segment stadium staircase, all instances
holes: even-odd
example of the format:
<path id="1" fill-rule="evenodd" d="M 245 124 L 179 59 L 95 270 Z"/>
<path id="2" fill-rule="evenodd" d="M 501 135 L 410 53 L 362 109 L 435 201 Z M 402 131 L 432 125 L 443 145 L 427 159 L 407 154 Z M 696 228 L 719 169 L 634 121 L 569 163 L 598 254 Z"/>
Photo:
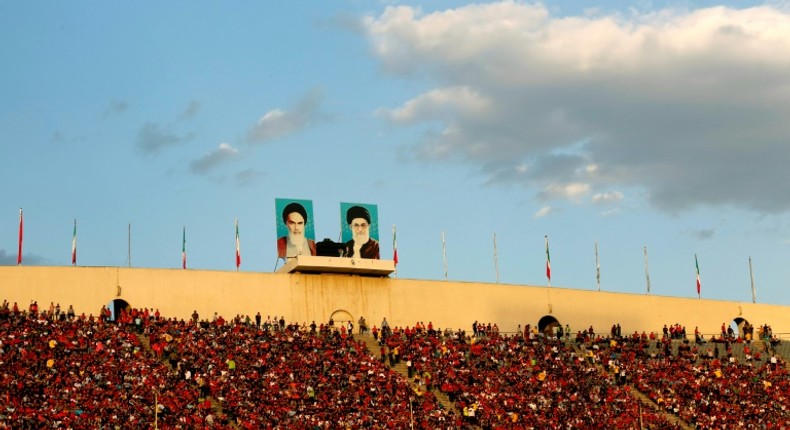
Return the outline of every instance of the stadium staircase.
<path id="1" fill-rule="evenodd" d="M 632 397 L 644 405 L 648 405 L 652 409 L 656 410 L 669 422 L 680 427 L 682 430 L 693 430 L 696 428 L 689 424 L 676 415 L 666 411 L 634 386 L 628 383 L 629 392 Z M 571 348 L 577 355 L 586 359 L 587 355 L 586 350 L 580 347 L 574 342 L 565 342 L 565 348 Z M 596 361 L 596 367 L 602 371 L 606 370 L 601 363 Z M 677 352 L 677 348 L 675 345 L 675 353 Z"/>
<path id="2" fill-rule="evenodd" d="M 237 423 L 227 420 L 223 411 L 221 403 L 214 397 L 210 396 L 206 398 L 211 404 L 214 415 L 221 421 L 228 421 L 228 423 L 232 428 L 241 430 Z M 145 351 L 152 357 L 156 358 L 154 353 L 151 347 L 149 339 L 145 335 L 138 333 L 136 335 L 140 342 L 144 351 Z M 168 368 L 171 373 L 175 371 L 168 360 L 164 357 L 162 357 L 161 362 Z M 195 389 L 197 389 L 197 385 L 193 383 Z"/>
<path id="3" fill-rule="evenodd" d="M 354 337 L 355 340 L 364 342 L 370 354 L 376 359 L 380 359 L 380 346 L 371 334 L 355 334 Z M 452 411 L 456 416 L 461 416 L 462 414 L 446 394 L 437 389 L 431 391 L 444 409 L 448 411 Z M 408 379 L 408 370 L 404 361 L 399 361 L 392 369 L 400 374 L 409 382 L 410 386 L 413 390 L 424 390 L 424 387 L 418 387 L 414 378 Z"/>
<path id="4" fill-rule="evenodd" d="M 784 340 L 779 344 L 772 348 L 773 352 L 784 361 L 787 369 L 790 370 L 790 342 Z"/>
<path id="5" fill-rule="evenodd" d="M 569 348 L 573 350 L 575 353 L 577 357 L 581 357 L 583 358 L 585 357 L 585 353 L 579 346 L 575 341 L 565 341 L 564 344 L 565 348 Z"/>
<path id="6" fill-rule="evenodd" d="M 687 423 L 677 416 L 666 411 L 655 403 L 655 402 L 635 387 L 629 384 L 629 392 L 635 399 L 643 404 L 651 406 L 662 414 L 667 421 L 678 426 L 684 430 L 694 430 L 695 427 Z"/>
<path id="7" fill-rule="evenodd" d="M 771 347 L 766 341 L 760 339 L 752 341 L 754 351 L 759 351 L 764 362 L 768 362 L 773 353 L 784 362 L 786 369 L 790 370 L 790 349 L 786 343 L 781 343 L 775 347 Z"/>

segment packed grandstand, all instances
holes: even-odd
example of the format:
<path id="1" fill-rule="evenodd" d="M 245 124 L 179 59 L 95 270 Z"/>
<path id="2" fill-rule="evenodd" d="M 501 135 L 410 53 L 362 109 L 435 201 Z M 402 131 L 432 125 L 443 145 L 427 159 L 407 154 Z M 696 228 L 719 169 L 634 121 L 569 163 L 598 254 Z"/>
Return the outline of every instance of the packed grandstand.
<path id="1" fill-rule="evenodd" d="M 356 322 L 287 322 L 285 317 L 236 316 L 227 320 L 216 314 L 204 319 L 195 313 L 188 321 L 168 317 L 153 309 L 129 309 L 114 318 L 103 308 L 96 316 L 76 315 L 55 305 L 39 310 L 37 304 L 22 308 L 4 301 L 0 315 L 0 428 L 17 429 L 69 428 L 78 429 L 152 428 L 173 429 L 580 429 L 644 428 L 777 429 L 790 427 L 790 387 L 786 346 L 772 336 L 768 325 L 759 328 L 757 336 L 738 337 L 726 332 L 711 340 L 657 327 L 655 332 L 622 335 L 619 326 L 600 333 L 591 327 L 572 332 L 568 326 L 546 336 L 527 324 L 518 333 L 500 333 L 494 324 L 470 323 L 469 329 L 436 329 L 419 321 L 410 327 L 390 327 L 386 320 L 374 326 L 361 319 Z"/>

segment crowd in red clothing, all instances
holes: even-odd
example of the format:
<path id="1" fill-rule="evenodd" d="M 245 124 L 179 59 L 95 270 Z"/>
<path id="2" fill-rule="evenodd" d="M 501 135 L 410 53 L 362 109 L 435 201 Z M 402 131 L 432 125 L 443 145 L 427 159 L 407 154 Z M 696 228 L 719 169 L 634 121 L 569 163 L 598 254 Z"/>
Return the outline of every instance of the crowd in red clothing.
<path id="1" fill-rule="evenodd" d="M 155 326 L 150 335 L 154 342 L 165 342 L 170 358 L 183 378 L 194 380 L 204 393 L 220 400 L 224 412 L 243 428 L 290 428 L 397 429 L 408 428 L 413 418 L 415 428 L 456 428 L 452 415 L 440 409 L 432 393 L 416 393 L 401 376 L 391 371 L 369 354 L 364 343 L 357 341 L 344 330 L 331 331 L 327 329 L 314 331 L 294 325 L 274 326 L 268 330 L 234 320 L 232 324 L 200 324 L 172 322 Z"/>
<path id="2" fill-rule="evenodd" d="M 786 366 L 781 357 L 774 356 L 761 358 L 748 344 L 744 345 L 740 359 L 732 353 L 732 348 L 714 345 L 702 354 L 698 348 L 683 341 L 677 342 L 677 354 L 670 353 L 672 340 L 664 340 L 659 353 L 650 353 L 650 348 L 645 343 L 611 341 L 598 347 L 594 352 L 595 357 L 605 366 L 621 374 L 637 388 L 662 407 L 699 428 L 744 428 L 781 429 L 790 427 L 790 380 Z"/>
<path id="3" fill-rule="evenodd" d="M 641 419 L 644 424 L 656 428 L 672 428 L 671 424 L 655 411 L 641 408 L 625 386 L 618 385 L 612 375 L 589 363 L 559 342 L 527 335 L 500 336 L 491 331 L 487 336 L 466 336 L 466 332 L 458 331 L 447 337 L 421 330 L 405 328 L 401 337 L 389 337 L 385 343 L 387 350 L 396 350 L 414 369 L 415 379 L 427 386 L 435 386 L 450 397 L 463 412 L 465 423 L 488 429 L 634 428 Z"/>
<path id="4" fill-rule="evenodd" d="M 145 353 L 138 338 L 124 326 L 106 324 L 103 320 L 90 317 L 61 317 L 48 311 L 23 313 L 4 305 L 0 310 L 0 410 L 0 428 L 26 429 L 63 428 L 146 428 L 157 420 L 163 428 L 179 428 L 178 419 L 188 417 L 191 406 L 196 408 L 197 398 L 189 384 L 169 378 L 166 366 Z M 155 411 L 154 406 L 158 400 L 159 409 Z"/>
<path id="5" fill-rule="evenodd" d="M 155 420 L 159 428 L 331 429 L 425 429 L 622 428 L 674 428 L 660 411 L 634 400 L 629 383 L 663 408 L 700 428 L 785 428 L 790 425 L 790 377 L 782 361 L 744 348 L 745 360 L 730 359 L 731 349 L 723 348 L 720 356 L 709 355 L 681 340 L 643 335 L 621 336 L 619 326 L 606 338 L 587 329 L 580 344 L 547 338 L 528 327 L 513 336 L 500 334 L 496 324 L 473 324 L 473 333 L 442 331 L 420 322 L 413 327 L 390 327 L 384 320 L 381 329 L 372 331 L 380 341 L 380 350 L 371 354 L 363 343 L 352 336 L 353 325 L 286 324 L 285 318 L 236 317 L 228 321 L 215 314 L 213 320 L 200 320 L 196 312 L 189 321 L 162 318 L 155 309 L 135 309 L 113 316 L 103 307 L 98 318 L 61 311 L 59 303 L 41 311 L 35 301 L 26 309 L 4 302 L 0 310 L 0 428 L 150 428 Z M 461 413 L 443 409 L 434 393 L 446 393 Z M 408 379 L 388 368 L 406 362 Z M 218 404 L 224 414 L 215 413 Z"/>

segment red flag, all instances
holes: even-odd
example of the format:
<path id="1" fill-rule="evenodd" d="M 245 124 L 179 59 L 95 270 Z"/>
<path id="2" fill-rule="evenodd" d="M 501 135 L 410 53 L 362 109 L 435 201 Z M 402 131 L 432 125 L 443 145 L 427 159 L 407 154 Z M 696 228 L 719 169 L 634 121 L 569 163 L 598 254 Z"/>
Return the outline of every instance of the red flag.
<path id="1" fill-rule="evenodd" d="M 550 282 L 551 276 L 551 268 L 550 257 L 548 239 L 546 235 L 545 237 L 546 249 L 546 275 L 549 282 Z"/>
<path id="2" fill-rule="evenodd" d="M 395 265 L 397 266 L 398 262 L 398 254 L 397 245 L 396 232 L 396 228 L 394 224 L 393 226 L 393 260 Z"/>
<path id="3" fill-rule="evenodd" d="M 22 261 L 23 239 L 23 212 L 21 207 L 19 213 L 19 224 L 18 247 L 18 254 L 17 265 L 21 265 Z"/>
<path id="4" fill-rule="evenodd" d="M 695 259 L 696 275 L 696 285 L 697 289 L 698 297 L 700 297 L 701 291 L 701 283 L 699 267 L 696 253 L 695 255 Z"/>
<path id="5" fill-rule="evenodd" d="M 76 218 L 74 221 L 74 225 L 72 243 L 72 265 L 74 266 L 76 265 L 77 257 L 77 227 Z"/>
<path id="6" fill-rule="evenodd" d="M 241 264 L 240 246 L 239 232 L 238 225 L 238 221 L 236 218 L 235 223 L 235 237 L 236 253 L 235 258 L 236 256 L 236 264 L 237 272 Z"/>

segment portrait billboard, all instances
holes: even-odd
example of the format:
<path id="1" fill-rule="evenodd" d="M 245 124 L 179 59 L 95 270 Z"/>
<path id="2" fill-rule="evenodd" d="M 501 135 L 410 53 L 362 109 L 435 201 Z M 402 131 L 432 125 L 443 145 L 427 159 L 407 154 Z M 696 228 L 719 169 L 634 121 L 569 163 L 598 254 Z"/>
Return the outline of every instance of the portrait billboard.
<path id="1" fill-rule="evenodd" d="M 315 231 L 312 200 L 307 200 L 275 198 L 275 211 L 277 234 L 277 252 L 278 258 L 293 258 L 299 255 L 316 255 Z"/>
<path id="2" fill-rule="evenodd" d="M 379 244 L 378 217 L 377 205 L 373 204 L 349 203 L 341 202 L 340 206 L 341 218 L 341 239 L 344 244 L 344 254 L 346 257 L 380 259 Z"/>

